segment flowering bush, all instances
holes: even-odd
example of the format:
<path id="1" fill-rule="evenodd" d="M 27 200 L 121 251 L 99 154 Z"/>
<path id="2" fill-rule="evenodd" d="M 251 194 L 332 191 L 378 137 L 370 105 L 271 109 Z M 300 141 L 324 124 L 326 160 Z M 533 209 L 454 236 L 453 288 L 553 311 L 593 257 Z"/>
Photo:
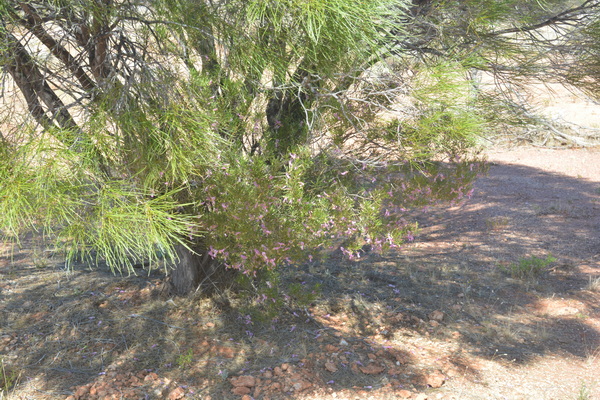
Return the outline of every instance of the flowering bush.
<path id="1" fill-rule="evenodd" d="M 373 167 L 346 162 L 343 170 L 326 171 L 321 161 L 325 155 L 315 159 L 307 151 L 297 150 L 284 165 L 266 162 L 263 157 L 239 158 L 218 170 L 209 170 L 201 185 L 203 189 L 198 192 L 200 203 L 205 212 L 201 220 L 210 256 L 224 262 L 226 266 L 240 270 L 246 274 L 255 274 L 257 269 L 272 269 L 280 266 L 323 257 L 339 247 L 348 258 L 358 257 L 365 246 L 371 250 L 384 251 L 412 240 L 417 226 L 405 217 L 405 212 L 411 209 L 435 204 L 440 201 L 457 200 L 471 195 L 470 182 L 481 169 L 479 163 L 455 163 L 452 167 L 435 164 L 424 166 L 419 172 L 406 172 L 402 167 L 392 165 Z M 314 178 L 319 176 L 320 182 L 315 184 Z"/>

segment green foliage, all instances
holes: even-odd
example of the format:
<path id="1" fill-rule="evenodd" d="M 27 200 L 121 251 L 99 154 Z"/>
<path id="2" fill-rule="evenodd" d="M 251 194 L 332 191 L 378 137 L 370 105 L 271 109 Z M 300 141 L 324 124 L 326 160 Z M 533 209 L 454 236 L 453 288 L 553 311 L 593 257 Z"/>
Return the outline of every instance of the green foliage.
<path id="1" fill-rule="evenodd" d="M 86 12 L 87 3 L 60 2 L 70 13 L 53 12 L 58 3 L 39 0 L 46 16 L 85 72 L 95 71 L 89 47 L 82 46 L 73 26 L 101 24 L 110 56 L 105 59 L 106 75 L 90 72 L 91 90 L 73 75 L 74 67 L 55 56 L 52 63 L 36 58 L 40 70 L 53 69 L 57 87 L 74 116 L 70 129 L 57 116 L 43 129 L 31 124 L 2 136 L 0 174 L 0 232 L 13 237 L 33 229 L 47 237 L 72 260 L 106 261 L 113 270 L 133 272 L 132 266 L 165 258 L 168 264 L 175 261 L 174 245 L 195 247 L 200 243 L 222 265 L 239 270 L 243 279 L 262 281 L 257 289 L 271 299 L 277 298 L 276 268 L 322 258 L 338 247 L 350 258 L 358 257 L 364 245 L 381 252 L 412 239 L 417 226 L 405 217 L 409 209 L 469 197 L 471 181 L 483 170 L 470 151 L 487 126 L 468 73 L 472 68 L 488 69 L 493 46 L 484 46 L 473 32 L 484 35 L 517 17 L 512 2 L 438 2 L 429 14 L 414 14 L 410 2 L 402 0 L 228 1 L 215 3 L 183 0 L 158 1 L 142 13 L 137 6 L 96 3 Z M 13 34 L 27 31 L 21 10 L 15 9 Z M 465 26 L 455 19 L 460 7 L 468 7 L 471 14 Z M 426 20 L 447 27 L 422 34 L 421 25 Z M 294 286 L 291 296 L 301 303 L 308 301 Z M 10 66 L 11 60 L 4 51 L 0 63 Z M 413 54 L 422 45 L 435 52 Z M 44 110 L 48 118 L 59 110 Z"/>
<path id="2" fill-rule="evenodd" d="M 537 277 L 545 271 L 549 265 L 557 260 L 550 254 L 545 258 L 540 258 L 533 256 L 520 259 L 518 263 L 512 263 L 504 270 L 514 278 L 523 279 L 532 279 Z"/>
<path id="3" fill-rule="evenodd" d="M 290 286 L 288 290 L 288 294 L 298 306 L 304 308 L 309 306 L 318 299 L 321 293 L 321 284 L 316 284 L 311 287 L 306 287 L 306 285 L 301 283 L 295 283 Z"/>
<path id="4" fill-rule="evenodd" d="M 577 394 L 576 400 L 587 400 L 591 399 L 592 394 L 590 389 L 586 384 L 586 383 L 582 381 L 579 390 Z"/>
<path id="5" fill-rule="evenodd" d="M 600 97 L 600 83 L 597 78 L 600 74 L 600 46 L 599 42 L 600 36 L 600 19 L 597 12 L 588 24 L 582 25 L 580 29 L 575 31 L 571 39 L 574 46 L 578 49 L 575 55 L 577 62 L 572 65 L 569 65 L 567 73 L 568 81 L 587 93 L 594 98 Z"/>
<path id="6" fill-rule="evenodd" d="M 528 124 L 527 113 L 518 111 L 509 91 L 513 84 L 555 73 L 555 78 L 586 85 L 596 95 L 599 26 L 595 4 L 569 10 L 574 2 L 508 0 L 416 2 L 405 0 L 349 0 L 219 1 L 167 0 L 150 4 L 142 10 L 134 3 L 32 0 L 49 36 L 55 35 L 57 45 L 48 47 L 27 24 L 26 8 L 0 0 L 4 24 L 0 33 L 0 64 L 16 81 L 23 76 L 52 76 L 52 83 L 42 89 L 38 82 L 20 82 L 11 88 L 34 94 L 25 98 L 34 121 L 23 121 L 24 108 L 2 108 L 3 126 L 14 126 L 0 135 L 0 234 L 17 240 L 25 231 L 37 231 L 72 261 L 79 258 L 96 263 L 104 260 L 112 270 L 133 272 L 134 264 L 154 265 L 163 258 L 168 266 L 176 262 L 175 245 L 203 248 L 219 265 L 238 270 L 238 287 L 271 318 L 287 299 L 300 306 L 311 303 L 319 288 L 282 287 L 277 269 L 324 258 L 339 248 L 349 259 L 358 258 L 365 247 L 382 252 L 412 240 L 418 226 L 407 217 L 408 211 L 470 197 L 472 180 L 485 170 L 473 150 L 479 137 L 498 124 Z M 506 269 L 517 278 L 536 277 L 555 259 L 549 256 L 545 259 L 526 258 Z M 478 85 L 476 71 L 499 81 L 497 90 L 483 92 Z M 30 63 L 12 58 L 26 39 Z M 553 28 L 557 39 L 543 39 L 543 28 Z M 584 68 L 563 63 L 563 59 L 577 59 Z M 191 361 L 191 354 L 178 357 L 180 366 Z M 27 64 L 30 71 L 13 71 Z"/>
<path id="7" fill-rule="evenodd" d="M 190 349 L 185 353 L 183 354 L 179 354 L 176 360 L 176 363 L 179 368 L 184 368 L 188 367 L 192 364 L 193 360 L 193 351 L 194 350 Z"/>

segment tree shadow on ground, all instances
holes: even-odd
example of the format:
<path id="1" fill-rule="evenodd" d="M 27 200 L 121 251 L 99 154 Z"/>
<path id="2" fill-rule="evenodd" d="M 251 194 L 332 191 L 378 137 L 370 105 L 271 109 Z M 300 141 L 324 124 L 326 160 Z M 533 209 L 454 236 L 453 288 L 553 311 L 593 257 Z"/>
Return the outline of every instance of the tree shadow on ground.
<path id="1" fill-rule="evenodd" d="M 431 311 L 441 308 L 453 319 L 488 327 L 489 333 L 468 335 L 465 340 L 473 346 L 487 336 L 487 349 L 473 351 L 494 354 L 501 348 L 522 363 L 549 352 L 565 352 L 577 357 L 586 357 L 600 345 L 598 330 L 586 322 L 587 317 L 600 315 L 599 295 L 587 289 L 591 277 L 600 275 L 600 183 L 586 181 L 522 166 L 497 164 L 492 166 L 489 175 L 476 183 L 474 199 L 458 207 L 436 208 L 417 216 L 422 230 L 415 245 L 394 257 L 384 256 L 381 261 L 369 260 L 351 269 L 362 270 L 362 280 L 370 280 L 376 287 L 368 284 L 348 286 L 352 282 L 362 282 L 357 276 L 346 282 L 332 281 L 331 293 L 347 290 L 367 293 L 379 299 L 389 298 L 390 287 L 404 298 L 399 307 L 409 307 L 411 312 L 423 319 Z M 552 253 L 558 260 L 532 279 L 515 279 L 502 271 L 532 256 L 542 257 Z M 498 322 L 500 317 L 521 314 L 532 314 L 542 299 L 556 297 L 570 298 L 578 305 L 543 311 L 539 321 L 520 324 L 516 321 Z M 503 325 L 513 333 L 515 343 L 500 333 Z M 469 303 L 486 307 L 476 313 L 469 313 Z"/>
<path id="2" fill-rule="evenodd" d="M 362 314 L 352 307 L 348 312 L 360 319 L 356 328 L 365 335 L 378 336 L 364 327 L 373 326 L 374 315 L 384 315 L 388 309 L 403 314 L 403 322 L 382 318 L 381 326 L 413 329 L 416 334 L 443 340 L 450 337 L 459 343 L 462 350 L 474 357 L 517 365 L 527 365 L 546 356 L 570 357 L 584 361 L 596 359 L 600 350 L 600 291 L 589 286 L 600 274 L 600 184 L 523 166 L 497 164 L 491 166 L 489 176 L 479 179 L 475 186 L 475 195 L 472 200 L 456 207 L 433 207 L 426 212 L 413 214 L 422 229 L 415 242 L 393 255 L 368 255 L 360 262 L 333 260 L 325 265 L 322 279 L 328 309 L 334 313 L 355 301 L 366 305 Z M 543 260 L 550 253 L 558 259 L 529 278 L 518 278 L 508 273 L 511 267 L 534 256 Z M 445 314 L 441 328 L 430 326 L 431 312 L 441 310 Z M 405 330 L 400 335 L 411 335 Z"/>
<path id="3" fill-rule="evenodd" d="M 6 362 L 19 366 L 25 374 L 21 386 L 31 386 L 39 398 L 62 399 L 83 387 L 83 398 L 93 398 L 101 391 L 112 390 L 125 398 L 164 398 L 180 386 L 189 394 L 224 399 L 241 397 L 231 393 L 230 376 L 247 374 L 263 379 L 251 392 L 257 399 L 267 393 L 272 399 L 291 398 L 301 390 L 370 392 L 379 389 L 422 391 L 427 388 L 431 371 L 441 370 L 447 378 L 457 371 L 470 371 L 462 377 L 473 380 L 481 379 L 474 358 L 525 365 L 547 355 L 562 355 L 583 360 L 594 357 L 600 347 L 600 332 L 589 322 L 598 320 L 600 305 L 598 292 L 586 290 L 590 275 L 599 274 L 600 224 L 598 212 L 600 185 L 521 166 L 493 165 L 489 176 L 478 180 L 474 199 L 459 207 L 435 208 L 416 216 L 423 228 L 415 243 L 391 255 L 366 254 L 360 261 L 348 261 L 334 255 L 324 263 L 291 268 L 283 273 L 285 281 L 311 288 L 320 283 L 322 295 L 316 302 L 283 310 L 278 320 L 260 321 L 235 304 L 224 307 L 214 298 L 167 299 L 157 294 L 164 275 L 160 270 L 148 275 L 115 277 L 105 267 L 92 271 L 78 264 L 70 274 L 51 260 L 33 266 L 28 250 L 0 258 L 0 354 Z M 542 256 L 550 252 L 559 260 L 534 279 L 520 280 L 503 273 L 500 267 L 532 255 Z M 291 365 L 294 372 L 282 372 L 283 365 Z M 431 315 L 435 310 L 443 313 L 442 319 Z M 435 344 L 423 349 L 424 341 Z M 556 306 L 553 299 L 565 300 Z"/>

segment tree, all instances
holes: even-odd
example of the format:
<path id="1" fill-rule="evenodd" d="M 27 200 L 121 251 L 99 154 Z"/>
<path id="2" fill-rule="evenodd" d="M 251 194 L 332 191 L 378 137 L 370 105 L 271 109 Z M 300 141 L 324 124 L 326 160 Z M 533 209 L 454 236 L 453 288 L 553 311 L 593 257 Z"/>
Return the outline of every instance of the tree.
<path id="1" fill-rule="evenodd" d="M 252 277 L 258 272 L 322 256 L 338 246 L 349 257 L 357 257 L 365 246 L 378 250 L 394 247 L 411 238 L 416 226 L 404 218 L 405 209 L 465 197 L 478 168 L 468 157 L 486 122 L 484 96 L 472 90 L 471 72 L 476 68 L 500 75 L 526 67 L 539 51 L 527 48 L 531 42 L 520 37 L 546 25 L 535 20 L 549 21 L 544 4 L 531 5 L 531 30 L 514 27 L 520 14 L 510 7 L 531 2 L 415 1 L 390 0 L 248 1 L 202 1 L 172 0 L 141 2 L 101 0 L 28 1 L 0 0 L 0 64 L 5 74 L 0 176 L 0 231 L 14 238 L 26 230 L 37 230 L 66 252 L 68 259 L 105 260 L 111 268 L 131 270 L 135 264 L 152 265 L 161 258 L 176 267 L 171 279 L 174 293 L 187 294 L 214 270 L 227 267 Z M 596 9 L 596 3 L 587 1 L 579 11 L 562 11 L 554 24 Z"/>
<path id="2" fill-rule="evenodd" d="M 593 0 L 556 1 L 552 0 L 530 2 L 515 0 L 493 1 L 425 1 L 415 1 L 411 32 L 416 33 L 402 46 L 422 58 L 456 60 L 470 69 L 474 87 L 478 92 L 480 110 L 491 125 L 502 125 L 514 132 L 517 126 L 547 131 L 564 143 L 583 146 L 591 143 L 575 134 L 567 134 L 558 130 L 552 122 L 536 113 L 534 109 L 524 98 L 524 93 L 534 84 L 561 84 L 570 89 L 585 92 L 593 98 L 597 98 L 597 32 L 600 2 Z M 479 84 L 482 76 L 489 84 L 483 89 Z M 596 132 L 587 136 L 599 138 Z"/>

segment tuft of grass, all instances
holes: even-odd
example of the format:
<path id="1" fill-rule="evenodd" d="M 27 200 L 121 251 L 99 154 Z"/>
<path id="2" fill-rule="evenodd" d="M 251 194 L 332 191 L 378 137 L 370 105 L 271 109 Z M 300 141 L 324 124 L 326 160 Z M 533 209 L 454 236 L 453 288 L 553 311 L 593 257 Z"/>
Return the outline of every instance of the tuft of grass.
<path id="1" fill-rule="evenodd" d="M 582 381 L 581 385 L 580 386 L 579 391 L 577 395 L 576 400 L 590 400 L 592 399 L 590 390 L 587 386 L 585 382 Z"/>
<path id="2" fill-rule="evenodd" d="M 587 347 L 589 348 L 586 348 L 586 360 L 588 365 L 590 366 L 595 364 L 600 357 L 600 346 L 598 346 L 594 348 Z"/>
<path id="3" fill-rule="evenodd" d="M 18 370 L 9 367 L 5 365 L 3 359 L 0 359 L 0 400 L 4 399 L 8 394 L 9 391 L 16 386 L 20 378 L 21 374 Z"/>
<path id="4" fill-rule="evenodd" d="M 587 286 L 587 290 L 595 292 L 600 292 L 600 276 L 594 277 L 589 276 L 589 282 Z"/>
<path id="5" fill-rule="evenodd" d="M 176 360 L 176 364 L 181 368 L 185 368 L 191 365 L 193 361 L 193 353 L 192 349 L 189 349 L 186 353 L 180 354 L 178 356 Z"/>
<path id="6" fill-rule="evenodd" d="M 498 216 L 500 217 L 487 218 L 485 221 L 486 228 L 489 230 L 495 231 L 502 230 L 506 229 L 510 224 L 510 219 L 507 217 Z"/>
<path id="7" fill-rule="evenodd" d="M 43 249 L 35 247 L 32 251 L 32 252 L 31 256 L 33 265 L 38 269 L 42 269 L 47 268 L 50 264 L 49 260 L 46 257 Z"/>
<path id="8" fill-rule="evenodd" d="M 516 263 L 512 263 L 507 266 L 501 267 L 504 271 L 511 275 L 511 277 L 519 279 L 532 279 L 541 275 L 547 268 L 551 264 L 557 260 L 550 254 L 545 258 L 540 258 L 533 256 L 522 258 Z"/>
<path id="9" fill-rule="evenodd" d="M 559 215 L 567 217 L 575 215 L 575 211 L 574 207 L 570 204 L 571 202 L 566 203 L 560 200 L 558 201 L 552 202 L 544 207 L 543 208 L 539 207 L 536 211 L 536 216 L 555 215 Z"/>

